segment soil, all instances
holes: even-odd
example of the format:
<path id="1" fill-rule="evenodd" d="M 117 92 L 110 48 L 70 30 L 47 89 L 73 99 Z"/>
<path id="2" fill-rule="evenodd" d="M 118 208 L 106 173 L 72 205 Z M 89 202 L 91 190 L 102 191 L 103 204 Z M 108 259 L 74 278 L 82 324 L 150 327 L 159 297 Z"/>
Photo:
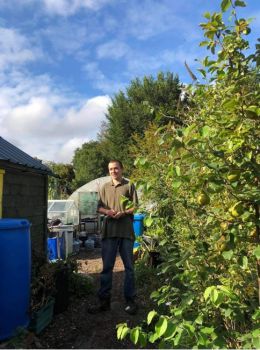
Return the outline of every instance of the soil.
<path id="1" fill-rule="evenodd" d="M 82 299 L 71 300 L 68 309 L 64 312 L 54 316 L 52 323 L 38 336 L 31 336 L 31 342 L 28 335 L 28 344 L 25 348 L 85 349 L 131 349 L 136 348 L 129 338 L 122 341 L 117 341 L 116 330 L 116 325 L 120 323 L 126 323 L 132 327 L 140 323 L 146 316 L 149 306 L 147 303 L 147 296 L 138 296 L 138 301 L 139 309 L 137 315 L 128 315 L 124 310 L 123 286 L 124 268 L 120 257 L 118 256 L 115 264 L 113 276 L 113 285 L 111 305 L 111 310 L 94 315 L 87 312 L 88 307 L 97 302 L 95 293 L 88 295 Z M 81 250 L 76 259 L 79 265 L 79 272 L 92 276 L 96 292 L 99 285 L 99 274 L 102 268 L 101 253 L 100 248 L 96 248 L 92 251 Z"/>

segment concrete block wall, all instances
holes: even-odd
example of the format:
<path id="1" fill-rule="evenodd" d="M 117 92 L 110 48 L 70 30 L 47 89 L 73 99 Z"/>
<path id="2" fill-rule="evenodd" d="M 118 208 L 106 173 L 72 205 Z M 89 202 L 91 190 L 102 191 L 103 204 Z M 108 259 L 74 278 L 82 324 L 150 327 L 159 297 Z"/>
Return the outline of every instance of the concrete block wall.
<path id="1" fill-rule="evenodd" d="M 3 197 L 2 218 L 24 218 L 29 220 L 32 224 L 31 229 L 32 247 L 35 252 L 44 253 L 46 252 L 47 222 L 47 188 L 48 182 L 47 175 L 17 170 L 18 169 L 5 169 L 5 172 L 3 184 Z"/>

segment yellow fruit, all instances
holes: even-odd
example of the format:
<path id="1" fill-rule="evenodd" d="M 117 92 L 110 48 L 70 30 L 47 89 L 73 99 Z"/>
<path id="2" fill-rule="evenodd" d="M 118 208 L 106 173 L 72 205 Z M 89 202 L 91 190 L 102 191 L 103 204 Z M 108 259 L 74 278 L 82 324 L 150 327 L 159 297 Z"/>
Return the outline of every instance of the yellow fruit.
<path id="1" fill-rule="evenodd" d="M 228 222 L 221 222 L 220 226 L 222 231 L 226 231 L 227 230 L 229 226 Z"/>
<path id="2" fill-rule="evenodd" d="M 240 176 L 240 171 L 234 171 L 230 172 L 227 176 L 227 178 L 230 182 L 234 182 L 239 180 Z"/>
<path id="3" fill-rule="evenodd" d="M 219 251 L 221 251 L 221 252 L 225 250 L 226 248 L 226 243 L 225 242 L 221 244 L 220 247 Z"/>
<path id="4" fill-rule="evenodd" d="M 226 246 L 226 239 L 224 235 L 221 235 L 221 236 L 217 242 L 216 243 L 216 247 L 217 251 L 221 252 L 225 250 Z"/>
<path id="5" fill-rule="evenodd" d="M 257 238 L 257 229 L 255 228 L 250 232 L 249 236 L 253 238 Z"/>
<path id="6" fill-rule="evenodd" d="M 205 205 L 209 204 L 210 202 L 210 198 L 206 193 L 202 193 L 198 196 L 197 200 L 198 204 L 202 206 Z"/>
<path id="7" fill-rule="evenodd" d="M 230 208 L 229 209 L 230 214 L 234 217 L 239 217 L 243 212 L 243 207 L 241 202 L 237 202 L 235 205 Z"/>

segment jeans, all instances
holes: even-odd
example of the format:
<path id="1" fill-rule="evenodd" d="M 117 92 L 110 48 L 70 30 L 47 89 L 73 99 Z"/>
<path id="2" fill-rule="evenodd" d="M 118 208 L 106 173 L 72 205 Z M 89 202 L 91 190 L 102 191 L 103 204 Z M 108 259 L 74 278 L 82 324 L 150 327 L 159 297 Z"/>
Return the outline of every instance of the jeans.
<path id="1" fill-rule="evenodd" d="M 103 269 L 100 276 L 100 288 L 98 292 L 99 299 L 110 299 L 111 295 L 112 283 L 112 277 L 113 271 L 118 249 L 124 265 L 125 270 L 124 287 L 124 296 L 126 300 L 132 300 L 135 296 L 136 292 L 135 291 L 134 270 L 133 253 L 133 246 L 134 242 L 129 239 L 123 238 L 111 238 L 106 238 L 102 240 L 102 253 Z"/>

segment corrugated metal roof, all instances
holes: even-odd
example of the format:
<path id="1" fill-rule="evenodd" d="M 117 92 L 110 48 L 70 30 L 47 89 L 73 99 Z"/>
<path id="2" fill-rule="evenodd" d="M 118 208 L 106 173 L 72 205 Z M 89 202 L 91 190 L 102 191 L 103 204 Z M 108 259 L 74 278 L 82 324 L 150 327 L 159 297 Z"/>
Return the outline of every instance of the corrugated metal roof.
<path id="1" fill-rule="evenodd" d="M 14 164 L 18 164 L 30 168 L 34 169 L 40 172 L 47 173 L 45 174 L 53 175 L 52 171 L 45 165 L 39 160 L 36 159 L 32 157 L 18 148 L 1 137 L 0 138 L 0 160 L 4 160 Z"/>

